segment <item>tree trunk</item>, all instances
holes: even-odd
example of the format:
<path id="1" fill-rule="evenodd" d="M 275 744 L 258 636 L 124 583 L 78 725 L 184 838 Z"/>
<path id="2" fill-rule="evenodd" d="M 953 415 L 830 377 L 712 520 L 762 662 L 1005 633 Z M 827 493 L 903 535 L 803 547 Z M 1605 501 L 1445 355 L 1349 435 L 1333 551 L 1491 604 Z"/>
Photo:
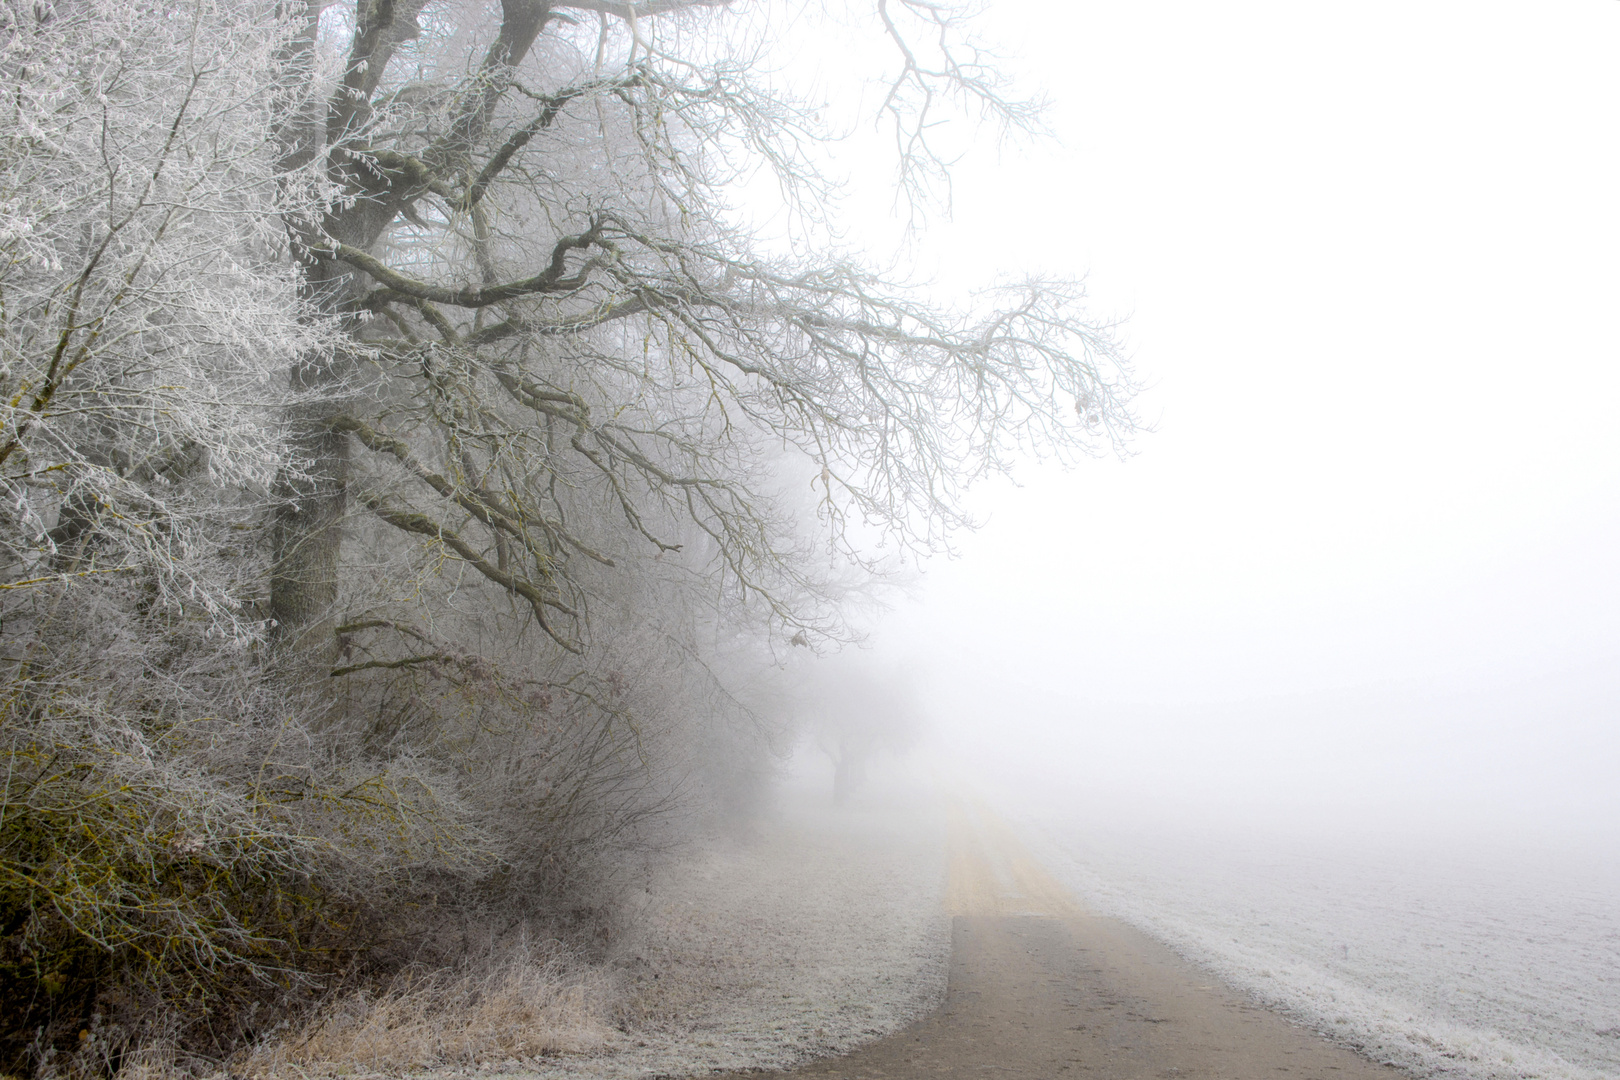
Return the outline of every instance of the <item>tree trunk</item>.
<path id="1" fill-rule="evenodd" d="M 273 639 L 281 653 L 292 653 L 296 666 L 330 667 L 338 647 L 333 622 L 337 597 L 350 456 L 349 435 L 332 429 L 332 419 L 345 410 L 350 362 L 339 350 L 300 359 L 290 376 L 294 390 L 312 396 L 290 417 L 288 451 L 293 467 L 282 471 L 273 490 L 273 562 L 270 585 L 270 614 L 273 621 Z M 305 286 L 321 315 L 336 315 L 357 284 L 354 273 L 340 264 L 324 260 L 313 263 L 306 272 Z"/>
<path id="2" fill-rule="evenodd" d="M 351 446 L 348 434 L 332 431 L 331 419 L 352 408 L 354 364 L 340 347 L 334 353 L 301 359 L 291 375 L 294 388 L 313 396 L 291 419 L 288 450 L 299 472 L 285 471 L 275 485 L 270 611 L 277 648 L 314 672 L 334 660 L 338 643 L 332 628 L 338 589 Z M 364 251 L 372 247 L 407 203 L 422 193 L 409 185 L 398 189 L 371 170 L 353 171 L 347 143 L 358 129 L 398 43 L 418 36 L 417 16 L 427 0 L 380 0 L 360 4 L 344 86 L 327 106 L 324 119 L 306 107 L 283 131 L 284 166 L 291 169 L 324 153 L 330 178 L 361 196 L 350 205 L 329 211 L 319 230 L 328 238 Z M 474 83 L 459 106 L 444 137 L 423 155 L 434 169 L 453 177 L 485 132 L 512 71 L 521 63 L 551 14 L 548 0 L 502 0 L 502 26 L 483 63 L 483 78 Z M 305 268 L 304 289 L 320 316 L 346 316 L 365 287 L 357 271 L 332 259 L 312 257 Z M 320 3 L 308 0 L 308 28 L 287 53 L 288 69 L 310 72 Z"/>

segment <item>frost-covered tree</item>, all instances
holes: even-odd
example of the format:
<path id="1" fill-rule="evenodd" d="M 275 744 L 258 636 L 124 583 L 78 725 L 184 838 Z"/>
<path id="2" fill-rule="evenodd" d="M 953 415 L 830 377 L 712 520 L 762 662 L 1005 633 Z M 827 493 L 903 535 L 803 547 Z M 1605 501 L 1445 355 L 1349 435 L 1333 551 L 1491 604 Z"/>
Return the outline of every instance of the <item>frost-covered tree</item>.
<path id="1" fill-rule="evenodd" d="M 353 8 L 313 4 L 294 66 L 309 76 L 299 120 L 284 133 L 287 182 L 324 195 L 321 214 L 291 218 L 308 300 L 342 323 L 346 341 L 302 357 L 294 381 L 323 399 L 298 416 L 294 437 L 307 477 L 283 482 L 270 604 L 284 642 L 300 641 L 321 658 L 401 632 L 394 617 L 357 619 L 344 593 L 344 538 L 382 524 L 426 549 L 438 567 L 511 598 L 555 650 L 586 648 L 593 584 L 658 557 L 723 602 L 754 606 L 780 642 L 840 633 L 824 572 L 827 547 L 860 564 L 851 522 L 927 549 L 963 521 L 958 499 L 964 483 L 1006 467 L 1014 445 L 1094 450 L 1130 426 L 1118 356 L 1106 329 L 1085 320 L 1074 283 L 1035 280 L 993 291 L 962 310 L 934 303 L 845 257 L 768 255 L 736 222 L 731 206 L 739 177 L 763 167 L 812 220 L 819 211 L 814 119 L 759 74 L 767 47 L 746 6 L 663 0 L 640 4 L 512 0 L 496 4 L 365 0 Z M 893 41 L 896 62 L 885 100 L 907 178 L 925 174 L 928 129 L 945 98 L 1017 118 L 939 7 L 883 0 L 873 28 Z M 817 485 L 820 553 L 778 495 L 788 479 Z"/>
<path id="2" fill-rule="evenodd" d="M 318 862 L 316 828 L 299 828 L 243 785 L 243 759 L 264 746 L 250 729 L 253 649 L 263 618 L 257 598 L 268 564 L 254 540 L 268 512 L 270 484 L 286 463 L 282 433 L 289 363 L 326 342 L 321 324 L 305 317 L 281 219 L 295 195 L 278 184 L 272 130 L 290 25 L 267 3 L 15 2 L 0 3 L 0 420 L 0 820 L 0 1071 L 40 1066 L 55 1036 L 75 1030 L 116 984 L 198 1001 L 246 970 L 263 982 L 298 966 L 276 895 L 293 900 Z"/>
<path id="3" fill-rule="evenodd" d="M 282 662 L 307 684 L 331 687 L 329 740 L 354 761 L 410 751 L 447 763 L 467 799 L 522 851 L 513 867 L 553 866 L 562 837 L 615 835 L 704 771 L 690 749 L 703 744 L 737 776 L 751 771 L 714 741 L 719 728 L 761 745 L 770 741 L 727 680 L 795 644 L 815 646 L 847 636 L 843 599 L 875 565 L 863 544 L 878 535 L 926 551 L 964 523 L 959 495 L 972 479 L 1006 468 L 1017 446 L 1088 452 L 1129 429 L 1128 386 L 1109 330 L 1086 320 L 1074 282 L 1024 281 L 952 308 L 833 251 L 830 186 L 817 174 L 819 122 L 764 74 L 783 30 L 746 3 L 366 0 L 304 7 L 303 31 L 286 55 L 280 184 L 300 202 L 286 217 L 306 301 L 341 335 L 294 364 L 290 467 L 278 484 L 268 605 Z M 940 8 L 884 1 L 866 14 L 893 61 L 883 101 L 904 183 L 920 198 L 933 162 L 927 134 L 949 100 L 1012 122 L 1023 118 Z M 762 173 L 773 178 L 814 243 L 801 251 L 761 242 L 738 223 L 739 184 Z"/>
<path id="4" fill-rule="evenodd" d="M 294 357 L 325 346 L 319 329 L 303 319 L 279 215 L 286 209 L 267 139 L 284 40 L 270 4 L 153 6 L 143 3 L 19 3 L 0 4 L 0 68 L 7 90 L 0 139 L 0 410 L 0 560 L 8 619 L 25 618 L 34 595 L 79 580 L 136 574 L 154 591 L 154 603 L 200 610 L 235 637 L 249 632 L 253 583 L 226 549 L 241 546 L 230 525 L 247 521 L 282 463 L 279 410 L 286 404 L 285 369 Z"/>
<path id="5" fill-rule="evenodd" d="M 916 689 L 902 671 L 882 666 L 863 654 L 849 652 L 819 659 L 805 670 L 795 689 L 794 706 L 815 747 L 829 759 L 833 768 L 832 797 L 840 804 L 865 786 L 869 765 L 884 755 L 899 756 L 912 749 L 922 735 L 924 723 Z"/>

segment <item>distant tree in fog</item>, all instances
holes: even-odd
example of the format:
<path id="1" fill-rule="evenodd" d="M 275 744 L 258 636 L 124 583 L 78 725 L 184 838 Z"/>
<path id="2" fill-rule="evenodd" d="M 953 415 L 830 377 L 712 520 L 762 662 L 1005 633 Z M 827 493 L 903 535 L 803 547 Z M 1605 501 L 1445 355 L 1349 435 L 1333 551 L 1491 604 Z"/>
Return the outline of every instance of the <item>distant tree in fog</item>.
<path id="1" fill-rule="evenodd" d="M 812 667 L 797 694 L 798 711 L 813 743 L 833 764 L 833 800 L 840 804 L 866 784 L 869 765 L 879 756 L 900 756 L 913 747 L 923 732 L 924 720 L 915 688 L 902 670 L 880 667 L 861 653 L 846 653 L 821 660 Z"/>

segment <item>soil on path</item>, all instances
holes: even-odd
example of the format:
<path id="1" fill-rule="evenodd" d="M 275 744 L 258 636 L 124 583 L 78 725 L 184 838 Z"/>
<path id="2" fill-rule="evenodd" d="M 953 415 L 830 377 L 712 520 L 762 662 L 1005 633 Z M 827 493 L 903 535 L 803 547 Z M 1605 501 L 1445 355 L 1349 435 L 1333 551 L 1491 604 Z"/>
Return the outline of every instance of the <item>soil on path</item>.
<path id="1" fill-rule="evenodd" d="M 959 804 L 952 810 L 948 904 L 954 920 L 947 1000 L 938 1013 L 846 1056 L 812 1063 L 782 1075 L 809 1080 L 908 1080 L 912 1078 L 1040 1078 L 1265 1080 L 1398 1080 L 1405 1074 L 1369 1061 L 1248 1001 L 1145 935 L 1116 920 L 1086 913 L 986 808 Z"/>

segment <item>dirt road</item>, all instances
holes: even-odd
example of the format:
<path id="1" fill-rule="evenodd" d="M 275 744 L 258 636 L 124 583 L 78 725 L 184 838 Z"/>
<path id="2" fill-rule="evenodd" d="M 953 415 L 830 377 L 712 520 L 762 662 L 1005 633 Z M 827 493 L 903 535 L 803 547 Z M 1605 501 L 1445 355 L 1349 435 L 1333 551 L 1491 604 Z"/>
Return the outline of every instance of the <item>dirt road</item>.
<path id="1" fill-rule="evenodd" d="M 954 924 L 947 1000 L 937 1014 L 844 1057 L 820 1061 L 781 1075 L 817 1080 L 908 1080 L 912 1078 L 1051 1078 L 1066 1076 L 1113 1080 L 1207 1078 L 1214 1080 L 1397 1080 L 1405 1074 L 1367 1061 L 1247 1001 L 1139 932 L 1116 920 L 1086 913 L 987 808 L 963 802 L 952 807 L 948 904 Z"/>

